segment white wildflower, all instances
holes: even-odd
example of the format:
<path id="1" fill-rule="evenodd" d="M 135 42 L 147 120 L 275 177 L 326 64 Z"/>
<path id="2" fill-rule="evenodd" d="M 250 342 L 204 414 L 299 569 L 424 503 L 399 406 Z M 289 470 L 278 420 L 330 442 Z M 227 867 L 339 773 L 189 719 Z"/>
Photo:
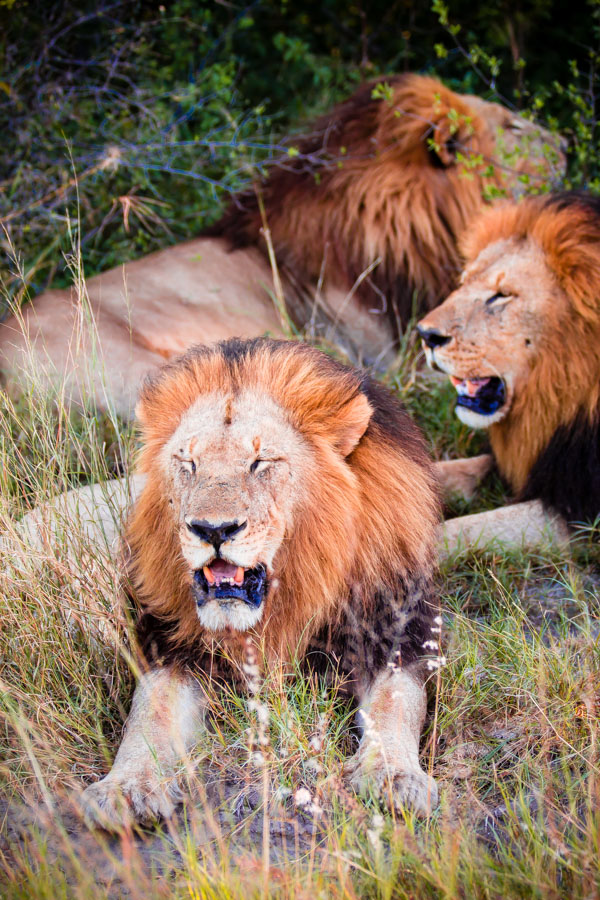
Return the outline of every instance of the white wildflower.
<path id="1" fill-rule="evenodd" d="M 261 725 L 267 725 L 269 720 L 269 712 L 268 708 L 265 704 L 253 699 L 251 699 L 248 704 L 249 711 L 255 712 L 258 720 Z"/>
<path id="2" fill-rule="evenodd" d="M 295 791 L 294 797 L 294 801 L 297 806 L 301 807 L 305 807 L 311 804 L 313 798 L 311 792 L 306 788 L 300 788 Z"/>
<path id="3" fill-rule="evenodd" d="M 367 830 L 367 836 L 369 841 L 376 852 L 381 851 L 381 835 L 384 825 L 384 818 L 379 814 L 375 814 L 372 819 L 372 827 Z"/>
<path id="4" fill-rule="evenodd" d="M 313 750 L 313 751 L 317 753 L 321 751 L 323 744 L 323 737 L 319 734 L 314 734 L 310 739 L 309 744 L 309 748 Z"/>
<path id="5" fill-rule="evenodd" d="M 438 657 L 427 660 L 427 666 L 430 671 L 435 670 L 445 665 L 446 665 L 446 657 Z"/>

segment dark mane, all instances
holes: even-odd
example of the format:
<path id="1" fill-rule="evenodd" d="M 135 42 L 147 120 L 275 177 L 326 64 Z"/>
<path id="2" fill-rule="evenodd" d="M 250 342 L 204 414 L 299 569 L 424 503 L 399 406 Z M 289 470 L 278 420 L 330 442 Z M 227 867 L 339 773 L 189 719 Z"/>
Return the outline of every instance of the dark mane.
<path id="1" fill-rule="evenodd" d="M 583 411 L 569 424 L 558 428 L 532 468 L 520 499 L 525 500 L 539 499 L 548 507 L 560 513 L 570 524 L 594 522 L 600 515 L 600 408 L 591 420 Z"/>
<path id="2" fill-rule="evenodd" d="M 378 123 L 379 100 L 373 100 L 372 93 L 375 85 L 383 81 L 392 86 L 398 86 L 408 76 L 398 75 L 368 82 L 361 86 L 346 100 L 311 124 L 310 131 L 285 138 L 282 143 L 292 149 L 295 155 L 281 154 L 270 163 L 267 177 L 261 182 L 260 187 L 268 221 L 277 204 L 290 195 L 298 192 L 304 194 L 327 193 L 327 183 L 335 173 L 337 166 L 350 152 L 353 158 L 361 157 L 367 159 L 376 153 L 375 145 L 368 149 L 363 146 L 365 139 L 374 141 Z M 230 243 L 233 250 L 259 243 L 262 224 L 257 190 L 253 188 L 236 194 L 220 219 L 201 233 L 207 236 L 225 237 Z"/>
<path id="3" fill-rule="evenodd" d="M 470 179 L 461 177 L 457 154 L 474 152 L 489 160 L 495 147 L 487 122 L 471 109 L 465 99 L 431 78 L 405 74 L 382 77 L 360 86 L 351 97 L 317 121 L 307 133 L 287 139 L 288 150 L 271 163 L 267 176 L 258 185 L 235 196 L 220 220 L 204 232 L 204 236 L 225 238 L 232 250 L 254 246 L 265 251 L 259 193 L 279 267 L 287 285 L 286 303 L 297 326 L 304 327 L 314 313 L 315 286 L 320 277 L 345 292 L 352 290 L 364 309 L 385 319 L 390 340 L 396 340 L 416 311 L 435 307 L 453 288 L 461 267 L 456 240 L 482 202 L 483 176 L 473 168 Z M 343 328 L 343 323 L 320 308 L 320 321 Z M 387 84 L 381 96 L 372 96 L 375 84 Z M 455 120 L 465 124 L 449 126 Z"/>

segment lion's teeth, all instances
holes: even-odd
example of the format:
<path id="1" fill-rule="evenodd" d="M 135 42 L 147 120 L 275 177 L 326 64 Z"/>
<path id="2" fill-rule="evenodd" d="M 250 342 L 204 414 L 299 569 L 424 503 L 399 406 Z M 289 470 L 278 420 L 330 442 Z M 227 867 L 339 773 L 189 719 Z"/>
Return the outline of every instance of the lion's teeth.
<path id="1" fill-rule="evenodd" d="M 482 386 L 483 387 L 490 380 L 489 377 L 476 378 L 472 379 L 460 379 L 454 376 L 450 376 L 451 381 L 456 390 L 459 395 L 465 395 L 470 397 L 474 397 Z"/>
<path id="2" fill-rule="evenodd" d="M 245 571 L 243 567 L 237 567 L 234 576 L 215 574 L 210 566 L 204 566 L 203 571 L 209 586 L 232 585 L 242 585 L 245 577 Z"/>
<path id="3" fill-rule="evenodd" d="M 452 382 L 455 388 L 456 392 L 460 395 L 470 394 L 469 387 L 469 382 L 466 380 L 461 380 L 456 378 L 452 378 Z"/>

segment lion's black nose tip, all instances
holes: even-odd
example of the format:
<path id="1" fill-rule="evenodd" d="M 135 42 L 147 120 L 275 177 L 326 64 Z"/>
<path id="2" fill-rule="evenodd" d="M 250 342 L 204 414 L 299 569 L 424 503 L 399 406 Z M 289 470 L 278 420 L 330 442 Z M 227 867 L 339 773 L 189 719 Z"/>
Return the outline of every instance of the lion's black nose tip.
<path id="1" fill-rule="evenodd" d="M 417 330 L 420 336 L 427 346 L 432 349 L 443 346 L 451 340 L 451 337 L 443 334 L 435 329 L 430 329 L 417 324 Z"/>
<path id="2" fill-rule="evenodd" d="M 186 522 L 188 529 L 202 540 L 210 544 L 217 550 L 224 543 L 232 539 L 246 527 L 247 522 L 232 521 L 215 524 L 209 522 L 205 520 L 195 519 L 191 519 Z"/>

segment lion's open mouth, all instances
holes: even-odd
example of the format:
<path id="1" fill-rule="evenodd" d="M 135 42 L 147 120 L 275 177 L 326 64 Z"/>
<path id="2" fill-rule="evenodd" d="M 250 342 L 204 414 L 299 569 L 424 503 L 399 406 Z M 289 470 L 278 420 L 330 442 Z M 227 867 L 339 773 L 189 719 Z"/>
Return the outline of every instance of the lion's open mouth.
<path id="1" fill-rule="evenodd" d="M 481 415 L 491 415 L 498 411 L 506 402 L 506 388 L 502 379 L 494 376 L 468 379 L 461 379 L 450 375 L 451 380 L 457 392 L 457 406 L 461 406 Z"/>
<path id="2" fill-rule="evenodd" d="M 212 599 L 225 602 L 233 600 L 240 600 L 255 608 L 259 607 L 266 595 L 267 583 L 266 567 L 261 564 L 251 569 L 246 569 L 232 564 L 222 559 L 215 559 L 211 564 L 195 571 L 193 586 L 196 603 L 201 606 Z"/>

